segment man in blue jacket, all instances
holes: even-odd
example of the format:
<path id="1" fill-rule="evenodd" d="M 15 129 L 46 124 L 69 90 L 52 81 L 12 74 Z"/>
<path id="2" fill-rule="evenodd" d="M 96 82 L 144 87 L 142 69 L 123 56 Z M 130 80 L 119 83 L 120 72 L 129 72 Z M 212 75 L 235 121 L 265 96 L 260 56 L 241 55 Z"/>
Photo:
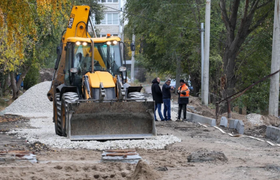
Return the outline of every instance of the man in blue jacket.
<path id="1" fill-rule="evenodd" d="M 170 86 L 171 81 L 169 78 L 165 83 L 162 88 L 163 99 L 164 107 L 164 115 L 165 121 L 167 121 L 171 120 L 171 101 L 170 103 L 171 95 L 171 90 L 173 90 L 173 87 Z"/>

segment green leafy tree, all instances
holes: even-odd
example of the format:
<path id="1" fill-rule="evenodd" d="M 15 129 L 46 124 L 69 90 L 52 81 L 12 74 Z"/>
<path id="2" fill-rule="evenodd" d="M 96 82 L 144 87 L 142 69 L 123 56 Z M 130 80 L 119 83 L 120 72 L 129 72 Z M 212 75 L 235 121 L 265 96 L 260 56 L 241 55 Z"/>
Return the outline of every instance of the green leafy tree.
<path id="1" fill-rule="evenodd" d="M 274 8 L 273 0 L 248 0 L 244 1 L 236 0 L 228 1 L 224 0 L 220 0 L 220 6 L 224 23 L 226 28 L 226 37 L 223 58 L 223 69 L 225 74 L 227 78 L 227 82 L 223 96 L 224 97 L 231 95 L 235 92 L 236 82 L 239 80 L 236 76 L 237 68 L 236 70 L 237 64 L 238 54 L 240 53 L 249 36 L 259 30 L 259 29 L 268 17 L 273 14 L 273 6 Z"/>
<path id="2" fill-rule="evenodd" d="M 150 71 L 155 71 L 160 73 L 165 72 L 169 72 L 176 76 L 177 82 L 179 81 L 180 75 L 184 73 L 191 74 L 191 77 L 198 80 L 199 73 L 195 73 L 200 70 L 199 65 L 192 63 L 196 62 L 200 55 L 199 49 L 200 45 L 200 38 L 193 38 L 195 36 L 200 37 L 199 25 L 196 20 L 198 14 L 196 4 L 193 0 L 190 4 L 182 0 L 176 1 L 153 1 L 143 0 L 139 1 L 133 0 L 128 0 L 126 6 L 126 17 L 129 21 L 128 28 L 130 32 L 134 31 L 134 32 L 140 40 L 141 46 L 141 63 Z"/>
<path id="3" fill-rule="evenodd" d="M 0 26 L 1 30 L 0 35 L 3 38 L 0 38 L 0 65 L 3 74 L 9 74 L 11 83 L 11 87 L 13 91 L 13 99 L 16 99 L 18 95 L 20 85 L 28 72 L 31 68 L 39 65 L 44 66 L 53 66 L 56 56 L 56 48 L 60 41 L 62 32 L 66 27 L 70 12 L 73 5 L 89 4 L 92 8 L 92 12 L 95 13 L 95 18 L 98 23 L 102 17 L 102 5 L 97 4 L 97 0 L 82 0 L 78 1 L 70 0 L 63 0 L 59 1 L 55 0 L 28 0 L 24 1 L 14 0 L 1 0 L 0 5 Z M 16 84 L 15 79 L 15 74 L 21 72 L 21 78 Z"/>

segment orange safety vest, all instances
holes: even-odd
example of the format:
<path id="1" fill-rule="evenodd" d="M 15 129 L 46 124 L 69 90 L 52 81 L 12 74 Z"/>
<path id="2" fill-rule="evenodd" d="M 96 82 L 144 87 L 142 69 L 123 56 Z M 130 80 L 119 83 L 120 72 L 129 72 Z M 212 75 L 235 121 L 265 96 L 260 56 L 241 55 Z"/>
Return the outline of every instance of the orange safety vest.
<path id="1" fill-rule="evenodd" d="M 184 98 L 189 97 L 189 89 L 187 85 L 185 83 L 183 86 L 179 86 L 178 91 L 183 91 L 187 93 L 185 95 L 181 93 L 180 94 L 180 98 Z"/>

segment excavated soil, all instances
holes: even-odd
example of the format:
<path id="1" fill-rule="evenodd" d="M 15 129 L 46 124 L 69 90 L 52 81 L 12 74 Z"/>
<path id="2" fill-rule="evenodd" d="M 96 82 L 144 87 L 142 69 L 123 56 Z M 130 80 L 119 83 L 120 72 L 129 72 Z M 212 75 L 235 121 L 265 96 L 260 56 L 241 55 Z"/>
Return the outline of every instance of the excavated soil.
<path id="1" fill-rule="evenodd" d="M 232 132 L 227 128 L 223 128 L 226 132 L 225 134 L 213 127 L 205 127 L 189 122 L 176 122 L 172 121 L 164 122 L 156 122 L 157 131 L 158 135 L 169 135 L 161 137 L 168 137 L 172 135 L 182 140 L 158 149 L 146 149 L 136 148 L 136 150 L 143 159 L 137 164 L 122 162 L 105 162 L 101 161 L 101 157 L 102 151 L 94 150 L 87 148 L 73 148 L 51 147 L 41 142 L 40 139 L 31 143 L 22 138 L 10 133 L 13 128 L 30 130 L 31 132 L 43 127 L 38 126 L 34 129 L 36 123 L 43 123 L 51 119 L 46 119 L 42 116 L 39 118 L 27 119 L 20 116 L 8 116 L 0 117 L 0 151 L 21 150 L 32 151 L 36 156 L 38 163 L 32 163 L 26 160 L 16 161 L 3 161 L 0 165 L 0 179 L 19 179 L 23 180 L 36 179 L 74 179 L 121 180 L 125 179 L 134 180 L 168 180 L 172 179 L 181 180 L 191 179 L 202 180 L 206 180 L 229 179 L 234 180 L 279 179 L 280 175 L 280 146 L 272 146 L 268 143 L 263 135 L 265 126 L 247 126 L 246 117 L 233 113 L 233 118 L 244 120 L 246 128 L 245 134 L 259 137 L 262 141 L 249 138 L 245 135 L 231 137 L 226 133 Z M 190 105 L 195 106 L 196 113 L 213 115 L 215 111 L 200 104 L 199 99 L 195 98 L 190 98 Z M 58 140 L 62 137 L 55 136 L 49 137 L 50 134 L 41 132 L 40 137 L 46 136 L 45 139 L 54 138 L 50 140 Z M 262 120 L 271 124 L 276 120 L 270 117 L 269 120 Z M 53 124 L 46 129 L 54 133 Z M 144 140 L 149 145 L 149 141 Z M 115 143 L 115 140 L 109 143 Z M 193 111 L 189 107 L 189 111 Z"/>
<path id="2" fill-rule="evenodd" d="M 128 179 L 129 180 L 145 180 L 158 179 L 160 176 L 160 174 L 153 169 L 151 169 L 151 167 L 146 163 L 141 160 L 137 163 L 137 164 L 133 173 Z"/>
<path id="3" fill-rule="evenodd" d="M 223 152 L 211 151 L 206 150 L 208 149 L 202 149 L 191 153 L 187 158 L 188 160 L 188 162 L 200 162 L 213 161 L 217 162 L 218 161 L 227 162 L 228 160 Z"/>
<path id="4" fill-rule="evenodd" d="M 143 180 L 161 180 L 180 179 L 178 180 L 193 179 L 201 180 L 208 179 L 212 180 L 221 179 L 229 179 L 233 180 L 248 179 L 279 179 L 280 175 L 279 167 L 280 147 L 272 146 L 267 143 L 248 138 L 245 136 L 235 137 L 231 137 L 227 134 L 223 134 L 218 130 L 212 127 L 205 127 L 195 124 L 187 122 L 157 122 L 156 125 L 159 134 L 166 135 L 174 135 L 182 139 L 182 142 L 171 144 L 162 149 L 156 150 L 147 150 L 136 148 L 136 150 L 143 159 L 137 164 L 133 164 L 122 162 L 102 162 L 101 157 L 102 151 L 91 150 L 87 149 L 64 149 L 52 148 L 38 142 L 29 144 L 23 139 L 19 139 L 15 136 L 4 133 L 0 133 L 0 142 L 5 141 L 5 146 L 0 146 L 1 150 L 21 149 L 22 150 L 33 151 L 37 158 L 38 163 L 32 163 L 28 161 L 14 161 L 1 163 L 0 168 L 0 179 L 21 179 L 25 180 L 34 179 L 107 179 L 118 180 L 127 179 L 132 180 L 136 179 Z M 13 128 L 17 126 L 21 127 L 25 127 L 27 121 L 23 120 L 0 123 L 0 127 L 6 123 L 11 125 L 5 127 Z"/>

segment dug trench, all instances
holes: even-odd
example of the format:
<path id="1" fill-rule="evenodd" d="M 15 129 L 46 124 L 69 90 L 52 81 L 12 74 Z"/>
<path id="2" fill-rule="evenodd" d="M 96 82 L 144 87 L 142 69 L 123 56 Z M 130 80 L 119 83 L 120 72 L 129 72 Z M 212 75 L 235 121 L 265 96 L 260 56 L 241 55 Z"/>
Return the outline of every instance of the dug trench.
<path id="1" fill-rule="evenodd" d="M 266 143 L 243 137 L 231 137 L 211 127 L 206 128 L 197 124 L 186 122 L 157 122 L 156 124 L 159 135 L 174 135 L 182 139 L 183 141 L 166 146 L 164 149 L 154 149 L 148 150 L 140 149 L 136 149 L 142 159 L 138 164 L 133 164 L 121 162 L 101 162 L 101 151 L 82 149 L 61 149 L 49 147 L 39 142 L 29 143 L 23 138 L 19 138 L 13 134 L 6 134 L 10 129 L 28 126 L 28 119 L 22 117 L 12 116 L 2 117 L 0 124 L 1 129 L 0 140 L 0 150 L 20 150 L 33 151 L 37 158 L 38 163 L 32 163 L 28 161 L 8 161 L 0 163 L 0 179 L 87 179 L 136 179 L 143 180 L 160 179 L 164 180 L 171 179 L 279 179 L 280 175 L 279 169 L 280 165 L 278 160 L 280 155 L 280 148 L 273 147 Z"/>

